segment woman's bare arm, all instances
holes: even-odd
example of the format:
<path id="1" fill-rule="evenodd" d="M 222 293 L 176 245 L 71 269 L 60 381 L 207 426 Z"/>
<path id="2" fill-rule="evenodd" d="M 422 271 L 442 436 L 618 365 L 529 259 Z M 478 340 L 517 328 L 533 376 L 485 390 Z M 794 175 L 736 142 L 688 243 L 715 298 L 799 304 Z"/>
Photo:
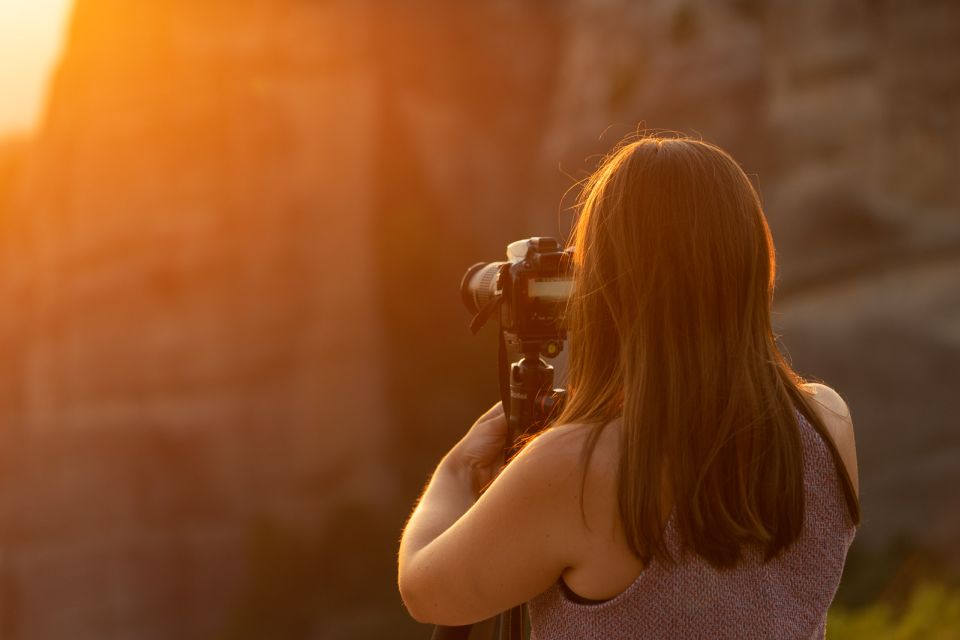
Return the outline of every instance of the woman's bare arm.
<path id="1" fill-rule="evenodd" d="M 401 542 L 398 567 L 399 590 L 411 616 L 422 622 L 451 625 L 475 623 L 528 600 L 549 587 L 565 569 L 575 563 L 578 529 L 569 525 L 579 519 L 578 475 L 579 447 L 572 440 L 548 431 L 529 444 L 476 500 L 474 468 L 484 461 L 470 445 L 483 438 L 492 443 L 490 432 L 501 424 L 478 429 L 479 423 L 441 462 L 406 526 Z"/>

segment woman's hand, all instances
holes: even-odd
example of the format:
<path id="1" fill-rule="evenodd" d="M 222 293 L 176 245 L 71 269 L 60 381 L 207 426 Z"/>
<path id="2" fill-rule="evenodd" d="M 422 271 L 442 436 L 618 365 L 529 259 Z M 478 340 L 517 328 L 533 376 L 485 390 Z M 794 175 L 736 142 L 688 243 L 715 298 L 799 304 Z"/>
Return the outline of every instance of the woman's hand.
<path id="1" fill-rule="evenodd" d="M 503 454 L 506 444 L 508 427 L 502 404 L 498 402 L 478 419 L 465 435 L 446 456 L 443 463 L 470 474 L 475 495 L 479 494 L 497 476 L 504 466 Z"/>

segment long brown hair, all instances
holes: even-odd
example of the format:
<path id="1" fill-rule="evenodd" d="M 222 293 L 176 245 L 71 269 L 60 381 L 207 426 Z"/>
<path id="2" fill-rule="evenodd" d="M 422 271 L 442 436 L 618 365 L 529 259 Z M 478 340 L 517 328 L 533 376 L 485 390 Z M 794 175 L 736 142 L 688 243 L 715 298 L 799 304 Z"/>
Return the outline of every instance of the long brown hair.
<path id="1" fill-rule="evenodd" d="M 822 421 L 810 407 L 802 382 L 779 351 L 770 322 L 775 278 L 774 247 L 757 192 L 738 164 L 722 149 L 696 139 L 657 137 L 626 141 L 613 150 L 584 185 L 578 202 L 579 214 L 571 239 L 575 249 L 575 285 L 569 308 L 569 398 L 557 422 L 592 424 L 584 451 L 584 472 L 603 427 L 621 416 L 618 486 L 619 511 L 628 545 L 639 558 L 673 560 L 663 540 L 665 514 L 671 506 L 684 544 L 719 568 L 736 564 L 745 545 L 761 545 L 770 560 L 799 538 L 804 519 L 803 455 L 795 407 L 802 412 L 828 443 L 844 487 L 851 519 L 859 524 L 859 504 L 849 477 Z"/>

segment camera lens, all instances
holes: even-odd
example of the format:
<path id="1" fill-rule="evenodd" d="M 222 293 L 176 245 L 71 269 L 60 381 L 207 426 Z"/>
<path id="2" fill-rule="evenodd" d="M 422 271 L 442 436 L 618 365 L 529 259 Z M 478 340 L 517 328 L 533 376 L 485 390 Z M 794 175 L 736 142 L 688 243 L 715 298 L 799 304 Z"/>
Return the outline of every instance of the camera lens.
<path id="1" fill-rule="evenodd" d="M 501 267 L 510 263 L 504 262 L 496 262 L 492 263 L 477 263 L 469 268 L 462 279 L 460 288 L 463 302 L 470 313 L 476 314 L 488 304 L 497 294 L 497 276 Z"/>

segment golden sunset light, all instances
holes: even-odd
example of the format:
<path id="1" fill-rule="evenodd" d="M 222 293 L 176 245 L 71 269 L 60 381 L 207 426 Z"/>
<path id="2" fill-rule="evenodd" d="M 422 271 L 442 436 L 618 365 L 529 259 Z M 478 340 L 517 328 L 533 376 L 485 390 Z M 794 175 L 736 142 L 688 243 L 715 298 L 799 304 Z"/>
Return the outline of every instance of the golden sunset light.
<path id="1" fill-rule="evenodd" d="M 1 0 L 0 5 L 0 85 L 2 92 L 0 103 L 0 136 L 7 133 L 31 130 L 36 126 L 40 117 L 51 74 L 61 52 L 72 0 Z"/>
<path id="2" fill-rule="evenodd" d="M 514 640 L 600 640 L 667 637 L 953 640 L 960 621 L 960 433 L 955 412 L 960 373 L 960 2 L 697 0 L 0 0 L 0 640 L 162 639 L 277 640 L 491 640 L 495 629 Z"/>

